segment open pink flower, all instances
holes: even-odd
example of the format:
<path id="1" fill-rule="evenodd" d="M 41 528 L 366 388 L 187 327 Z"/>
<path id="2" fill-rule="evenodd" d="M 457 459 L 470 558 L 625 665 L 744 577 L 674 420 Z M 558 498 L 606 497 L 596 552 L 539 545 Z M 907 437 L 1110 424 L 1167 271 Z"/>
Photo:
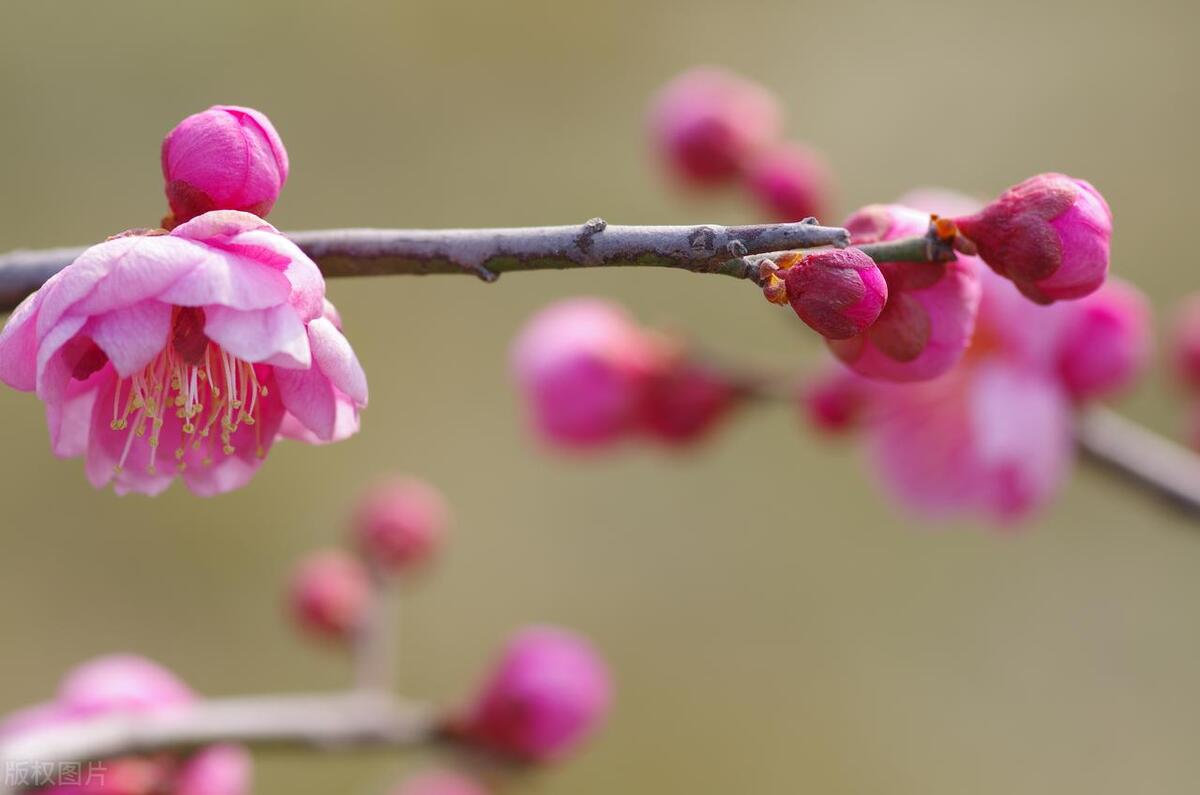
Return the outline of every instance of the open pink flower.
<path id="1" fill-rule="evenodd" d="M 347 341 L 329 318 L 322 276 L 314 263 L 283 235 L 256 216 L 238 211 L 215 211 L 195 218 L 166 234 L 119 236 L 90 248 L 19 306 L 0 334 L 0 380 L 22 391 L 34 391 L 45 402 L 53 451 L 61 457 L 85 456 L 88 479 L 98 488 L 112 481 L 118 493 L 158 494 L 179 474 L 196 494 L 211 495 L 240 487 L 249 481 L 278 435 L 314 442 L 343 439 L 358 430 L 358 411 L 367 404 L 367 380 Z"/>

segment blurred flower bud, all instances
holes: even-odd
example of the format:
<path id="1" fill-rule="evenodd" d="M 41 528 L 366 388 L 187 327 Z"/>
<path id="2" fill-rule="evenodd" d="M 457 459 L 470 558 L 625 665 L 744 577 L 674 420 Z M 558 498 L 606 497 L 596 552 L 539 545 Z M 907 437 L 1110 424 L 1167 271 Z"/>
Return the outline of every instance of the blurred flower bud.
<path id="1" fill-rule="evenodd" d="M 740 397 L 739 390 L 723 373 L 702 363 L 688 360 L 684 355 L 665 356 L 661 366 L 655 370 L 647 380 L 644 393 L 643 414 L 644 428 L 649 435 L 668 444 L 681 446 L 701 440 L 722 421 L 737 404 Z"/>
<path id="2" fill-rule="evenodd" d="M 441 493 L 426 482 L 412 478 L 397 476 L 378 483 L 363 495 L 355 512 L 352 528 L 355 540 L 361 552 L 384 570 L 396 572 L 409 570 L 425 562 L 438 550 L 449 520 L 449 509 Z"/>
<path id="3" fill-rule="evenodd" d="M 611 699 L 609 674 L 603 662 L 585 639 L 567 631 L 549 627 L 531 627 L 521 631 L 513 638 L 473 704 L 454 728 L 460 736 L 483 747 L 527 761 L 542 762 L 560 758 L 581 742 L 606 715 Z"/>
<path id="4" fill-rule="evenodd" d="M 1173 368 L 1179 380 L 1193 390 L 1200 391 L 1200 294 L 1193 294 L 1185 299 L 1177 312 L 1171 338 Z"/>
<path id="5" fill-rule="evenodd" d="M 182 763 L 169 790 L 172 795 L 246 795 L 251 791 L 252 773 L 252 762 L 249 752 L 242 746 L 223 744 L 200 749 Z"/>
<path id="6" fill-rule="evenodd" d="M 528 321 L 513 345 L 512 368 L 533 423 L 544 440 L 561 447 L 591 447 L 613 442 L 634 428 L 638 419 L 643 383 L 656 355 L 652 342 L 618 305 L 597 299 L 569 299 L 545 308 Z"/>
<path id="7" fill-rule="evenodd" d="M 338 550 L 323 550 L 311 554 L 299 564 L 291 580 L 289 607 L 293 616 L 300 626 L 315 634 L 339 640 L 349 639 L 362 624 L 372 596 L 368 573 L 360 561 Z"/>
<path id="8" fill-rule="evenodd" d="M 813 149 L 799 143 L 783 142 L 769 147 L 756 154 L 750 161 L 747 170 L 746 180 L 749 191 L 772 219 L 781 222 L 793 222 L 809 217 L 823 218 L 829 211 L 833 179 L 831 171 L 825 159 Z"/>
<path id="9" fill-rule="evenodd" d="M 872 259 L 858 248 L 820 250 L 807 255 L 789 254 L 777 260 L 786 285 L 788 299 L 794 311 L 806 324 L 828 339 L 845 339 L 859 334 L 872 325 L 879 316 L 888 298 L 888 288 L 883 276 Z"/>
<path id="10" fill-rule="evenodd" d="M 218 105 L 185 118 L 164 139 L 161 153 L 162 169 L 166 185 L 166 196 L 177 225 L 211 210 L 242 210 L 264 218 L 273 207 L 288 176 L 288 157 L 282 142 L 274 127 L 264 114 L 250 108 Z"/>
<path id="11" fill-rule="evenodd" d="M 56 702 L 63 711 L 72 717 L 82 717 L 118 711 L 138 712 L 174 707 L 190 703 L 194 698 L 192 691 L 168 670 L 148 659 L 133 654 L 115 654 L 97 658 L 80 665 L 67 674 L 60 686 Z"/>
<path id="12" fill-rule="evenodd" d="M 1104 281 L 1108 270 L 1112 217 L 1108 204 L 1097 190 L 1087 182 L 1056 173 L 1045 173 L 1030 178 L 1011 188 L 979 212 L 955 219 L 961 233 L 975 244 L 981 257 L 993 270 L 1014 282 L 1027 297 L 1039 303 L 1078 298 L 1095 291 Z"/>
<path id="13" fill-rule="evenodd" d="M 410 776 L 392 791 L 392 795 L 488 795 L 487 789 L 472 779 L 455 771 L 445 770 L 428 770 Z"/>
<path id="14" fill-rule="evenodd" d="M 860 377 L 837 366 L 805 382 L 799 392 L 800 406 L 803 416 L 813 428 L 830 433 L 838 433 L 850 430 L 856 426 L 866 405 L 865 385 Z"/>
<path id="15" fill-rule="evenodd" d="M 1144 296 L 1133 286 L 1117 280 L 1110 280 L 1096 292 L 1067 306 L 1068 312 L 1062 322 L 1058 352 L 1058 369 L 1068 393 L 1076 400 L 1094 399 L 1106 396 L 1131 385 L 1147 364 L 1150 346 L 1150 309 Z"/>
<path id="16" fill-rule="evenodd" d="M 760 86 L 720 68 L 700 67 L 685 72 L 668 83 L 655 99 L 651 108 L 650 127 L 654 143 L 672 174 L 685 183 L 697 186 L 711 186 L 730 181 L 738 175 L 753 152 L 779 135 L 781 116 L 777 101 L 769 92 Z"/>

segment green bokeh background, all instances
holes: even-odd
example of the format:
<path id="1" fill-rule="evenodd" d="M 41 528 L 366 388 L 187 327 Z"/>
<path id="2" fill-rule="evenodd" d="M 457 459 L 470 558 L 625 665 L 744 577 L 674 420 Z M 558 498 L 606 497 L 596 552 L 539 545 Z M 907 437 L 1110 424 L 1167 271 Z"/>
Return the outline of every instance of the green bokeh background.
<path id="1" fill-rule="evenodd" d="M 120 498 L 88 487 L 79 462 L 53 459 L 36 399 L 0 391 L 0 708 L 45 698 L 64 669 L 98 652 L 133 649 L 160 660 L 207 694 L 341 686 L 348 673 L 339 654 L 306 645 L 280 617 L 280 584 L 298 555 L 336 541 L 353 494 L 377 473 L 400 469 L 439 483 L 458 514 L 445 564 L 405 598 L 399 678 L 406 691 L 448 701 L 461 695 L 511 629 L 532 620 L 567 624 L 591 635 L 613 665 L 620 699 L 606 731 L 576 759 L 529 782 L 536 793 L 689 792 L 949 794 L 1195 792 L 1199 777 L 1200 532 L 1136 491 L 1082 469 L 1058 502 L 1021 534 L 998 535 L 973 524 L 932 528 L 902 515 L 868 482 L 857 450 L 810 436 L 782 406 L 748 415 L 698 454 L 682 457 L 635 448 L 595 461 L 546 456 L 526 435 L 506 372 L 506 346 L 525 316 L 556 297 L 598 293 L 624 301 L 645 321 L 683 328 L 720 352 L 797 368 L 820 354 L 809 333 L 742 284 L 675 272 L 512 274 L 493 286 L 457 276 L 335 282 L 329 289 L 371 379 L 372 403 L 358 438 L 326 449 L 283 443 L 248 489 L 201 501 L 176 488 L 160 499 Z M 840 175 L 843 209 L 935 183 L 990 195 L 1027 174 L 1054 169 L 1090 178 L 1107 194 L 1116 215 L 1115 270 L 1145 288 L 1162 312 L 1200 281 L 1186 247 L 1197 217 L 1197 6 L 1188 2 L 644 2 L 170 3 L 7 0 L 0 11 L 0 249 L 81 244 L 162 216 L 158 141 L 180 117 L 216 102 L 250 104 L 270 113 L 288 144 L 294 171 L 272 220 L 282 228 L 554 224 L 601 216 L 618 223 L 742 222 L 753 217 L 736 197 L 697 201 L 672 194 L 644 152 L 644 102 L 671 75 L 698 62 L 723 62 L 773 87 L 789 109 L 789 133 L 825 149 Z M 334 757 L 261 755 L 260 793 L 378 792 L 411 759 L 378 754 Z M 1122 408 L 1167 434 L 1185 427 L 1184 406 L 1158 373 Z"/>

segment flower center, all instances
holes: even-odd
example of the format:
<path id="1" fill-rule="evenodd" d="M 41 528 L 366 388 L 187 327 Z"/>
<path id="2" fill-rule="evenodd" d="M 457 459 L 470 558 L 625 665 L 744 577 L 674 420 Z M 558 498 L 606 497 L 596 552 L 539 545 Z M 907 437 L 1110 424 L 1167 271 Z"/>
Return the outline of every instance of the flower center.
<path id="1" fill-rule="evenodd" d="M 217 446 L 225 456 L 237 451 L 232 437 L 243 425 L 255 427 L 255 452 L 261 458 L 264 454 L 258 421 L 260 417 L 259 398 L 268 395 L 267 387 L 260 384 L 253 364 L 230 355 L 204 335 L 204 312 L 201 308 L 177 307 L 173 310 L 172 328 L 167 345 L 143 370 L 128 378 L 118 380 L 114 393 L 112 430 L 128 430 L 127 440 L 117 467 L 118 473 L 124 468 L 135 438 L 146 437 L 151 452 L 147 472 L 155 475 L 157 454 L 168 411 L 180 421 L 179 439 L 174 454 L 179 471 L 186 469 L 185 457 L 190 446 L 192 450 L 206 449 L 201 465 L 211 466 Z"/>

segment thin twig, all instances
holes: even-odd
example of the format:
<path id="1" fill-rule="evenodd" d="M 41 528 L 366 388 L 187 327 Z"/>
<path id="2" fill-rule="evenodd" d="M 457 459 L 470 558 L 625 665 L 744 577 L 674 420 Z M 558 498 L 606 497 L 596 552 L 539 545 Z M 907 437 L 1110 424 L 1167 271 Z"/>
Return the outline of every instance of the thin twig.
<path id="1" fill-rule="evenodd" d="M 0 795 L 10 795 L 21 771 L 53 769 L 72 764 L 161 751 L 184 751 L 206 745 L 229 742 L 258 747 L 299 747 L 325 751 L 373 747 L 410 747 L 430 745 L 445 739 L 436 712 L 426 705 L 404 702 L 380 692 L 353 691 L 344 693 L 256 696 L 205 700 L 188 706 L 155 713 L 106 715 L 22 732 L 0 744 L 3 778 L 0 782 Z"/>
<path id="2" fill-rule="evenodd" d="M 386 692 L 392 688 L 394 672 L 395 619 L 394 600 L 395 595 L 389 587 L 385 574 L 377 563 L 369 559 L 365 561 L 369 576 L 371 595 L 364 619 L 355 636 L 352 653 L 356 688 Z"/>
<path id="3" fill-rule="evenodd" d="M 600 218 L 581 225 L 525 228 L 431 230 L 343 229 L 292 233 L 288 234 L 321 268 L 326 277 L 444 273 L 473 274 L 490 282 L 505 272 L 572 268 L 645 266 L 674 268 L 701 273 L 717 273 L 747 279 L 742 256 L 778 250 L 847 245 L 850 237 L 845 229 L 820 226 L 812 222 L 725 227 L 716 225 L 670 226 L 610 226 Z M 7 311 L 82 253 L 82 247 L 36 251 L 16 251 L 0 256 L 0 311 Z"/>

